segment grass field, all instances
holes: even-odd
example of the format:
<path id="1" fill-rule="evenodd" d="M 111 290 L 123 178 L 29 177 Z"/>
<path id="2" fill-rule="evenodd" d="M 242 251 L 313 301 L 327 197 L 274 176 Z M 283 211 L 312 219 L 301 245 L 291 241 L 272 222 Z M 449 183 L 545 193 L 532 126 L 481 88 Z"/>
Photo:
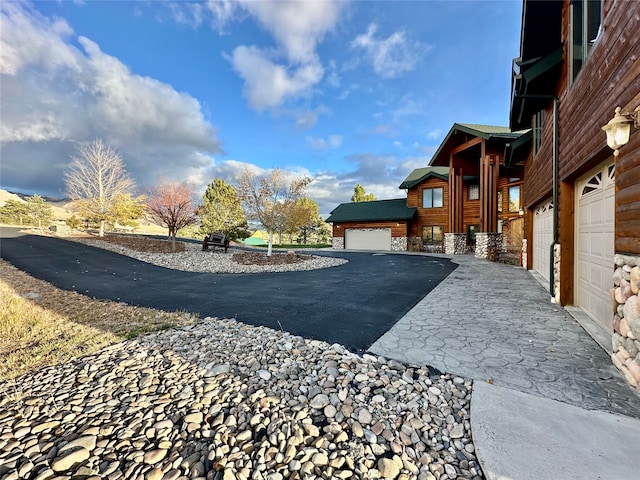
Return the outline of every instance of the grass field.
<path id="1" fill-rule="evenodd" d="M 59 289 L 46 282 L 34 278 L 0 259 L 0 359 L 0 382 L 12 379 L 30 371 L 69 360 L 88 353 L 94 352 L 106 346 L 147 332 L 160 330 L 194 322 L 196 318 L 190 314 L 182 312 L 167 312 L 132 306 L 122 303 L 91 299 L 80 294 Z"/>

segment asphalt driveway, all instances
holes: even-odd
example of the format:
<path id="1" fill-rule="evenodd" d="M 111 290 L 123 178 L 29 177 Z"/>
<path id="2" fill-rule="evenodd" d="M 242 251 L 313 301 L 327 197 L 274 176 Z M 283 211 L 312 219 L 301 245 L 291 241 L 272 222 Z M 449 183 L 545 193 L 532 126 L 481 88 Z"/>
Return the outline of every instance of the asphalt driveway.
<path id="1" fill-rule="evenodd" d="M 21 270 L 63 289 L 75 291 L 96 298 L 122 301 L 129 304 L 172 311 L 183 310 L 206 316 L 233 318 L 252 325 L 262 325 L 310 338 L 341 344 L 356 350 L 365 350 L 390 328 L 457 267 L 447 259 L 421 255 L 377 254 L 362 252 L 318 252 L 318 254 L 345 258 L 350 261 L 342 266 L 300 272 L 252 274 L 218 274 L 186 272 L 166 269 L 98 248 L 54 238 L 20 233 L 18 229 L 2 227 L 0 231 L 0 256 Z"/>

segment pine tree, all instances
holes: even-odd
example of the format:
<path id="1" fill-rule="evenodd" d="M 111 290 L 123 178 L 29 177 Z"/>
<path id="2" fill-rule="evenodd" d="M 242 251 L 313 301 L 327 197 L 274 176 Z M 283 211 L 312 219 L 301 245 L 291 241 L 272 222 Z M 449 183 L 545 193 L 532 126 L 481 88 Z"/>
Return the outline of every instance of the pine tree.
<path id="1" fill-rule="evenodd" d="M 215 232 L 223 233 L 232 239 L 244 238 L 249 236 L 248 227 L 243 208 L 234 188 L 223 180 L 217 177 L 213 182 L 209 184 L 203 197 L 204 203 L 198 210 L 198 214 L 201 220 L 200 233 L 204 235 Z"/>
<path id="2" fill-rule="evenodd" d="M 371 194 L 366 194 L 364 188 L 359 183 L 355 186 L 353 195 L 351 198 L 351 202 L 362 202 L 375 201 L 376 199 L 374 195 L 370 193 Z"/>

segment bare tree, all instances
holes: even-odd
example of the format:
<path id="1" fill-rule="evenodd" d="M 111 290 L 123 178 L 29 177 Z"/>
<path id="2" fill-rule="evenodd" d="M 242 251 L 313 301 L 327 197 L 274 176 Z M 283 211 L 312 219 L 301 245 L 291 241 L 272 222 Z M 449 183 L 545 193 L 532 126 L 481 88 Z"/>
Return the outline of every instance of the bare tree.
<path id="1" fill-rule="evenodd" d="M 170 237 L 172 241 L 172 248 L 175 252 L 176 233 L 182 228 L 197 222 L 194 187 L 184 182 L 176 183 L 172 183 L 161 180 L 161 182 L 148 193 L 147 200 L 147 210 L 153 218 L 164 226 L 168 228 Z"/>
<path id="2" fill-rule="evenodd" d="M 104 236 L 105 222 L 111 216 L 118 203 L 118 199 L 134 190 L 135 184 L 125 170 L 121 155 L 111 145 L 105 145 L 100 138 L 90 143 L 80 145 L 77 150 L 77 154 L 73 156 L 69 169 L 65 174 L 65 182 L 68 195 L 74 202 L 75 206 L 83 216 L 100 221 L 100 236 Z"/>
<path id="3" fill-rule="evenodd" d="M 260 177 L 252 170 L 245 166 L 237 178 L 238 184 L 236 189 L 238 196 L 243 202 L 249 218 L 257 221 L 269 231 L 269 237 L 267 255 L 272 255 L 273 235 L 274 231 L 282 230 L 283 226 L 287 224 L 287 215 L 297 199 L 303 196 L 307 185 L 312 181 L 309 177 L 303 177 L 290 179 L 284 171 L 275 168 L 266 176 Z"/>

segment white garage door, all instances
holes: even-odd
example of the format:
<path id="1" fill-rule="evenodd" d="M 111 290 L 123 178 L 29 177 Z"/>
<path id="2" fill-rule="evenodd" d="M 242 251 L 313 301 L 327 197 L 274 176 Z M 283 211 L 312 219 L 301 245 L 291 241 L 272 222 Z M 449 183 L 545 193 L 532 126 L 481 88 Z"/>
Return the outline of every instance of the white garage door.
<path id="1" fill-rule="evenodd" d="M 615 182 L 615 172 L 613 163 L 604 164 L 578 180 L 576 184 L 576 202 L 577 206 L 576 225 L 576 267 L 577 305 L 581 308 L 608 331 L 611 330 L 612 314 L 609 291 L 612 286 L 612 279 L 614 256 Z"/>
<path id="2" fill-rule="evenodd" d="M 553 205 L 551 200 L 546 200 L 536 208 L 533 217 L 533 269 L 541 275 L 548 282 L 550 279 L 550 263 L 551 253 L 550 249 L 553 241 Z"/>
<path id="3" fill-rule="evenodd" d="M 391 250 L 391 229 L 345 229 L 345 249 L 360 250 Z"/>

